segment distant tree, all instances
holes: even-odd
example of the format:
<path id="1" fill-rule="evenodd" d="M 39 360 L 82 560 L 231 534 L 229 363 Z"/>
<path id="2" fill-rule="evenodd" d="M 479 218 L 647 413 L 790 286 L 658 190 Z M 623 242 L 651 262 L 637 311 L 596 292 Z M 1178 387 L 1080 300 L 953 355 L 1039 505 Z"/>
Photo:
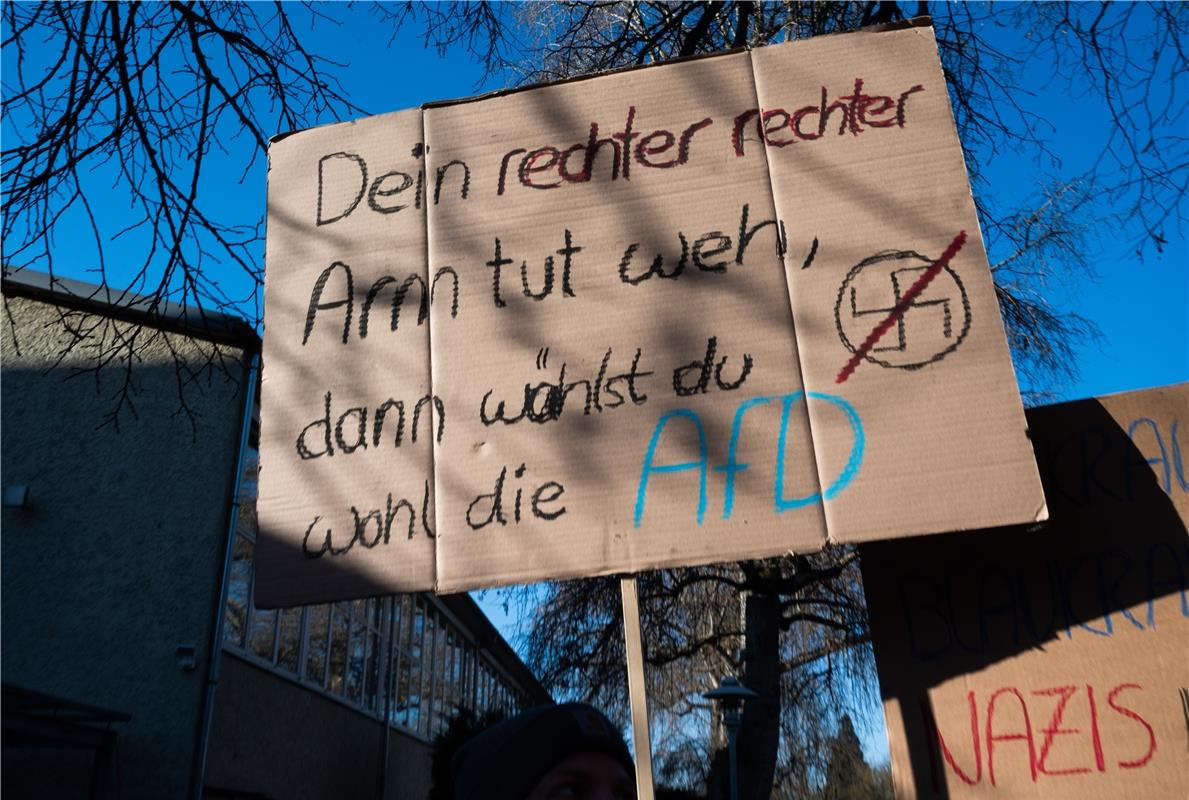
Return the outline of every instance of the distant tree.
<path id="1" fill-rule="evenodd" d="M 854 729 L 850 716 L 844 713 L 839 721 L 837 732 L 829 744 L 829 753 L 825 773 L 825 783 L 820 796 L 822 800 L 867 800 L 873 782 L 870 767 L 864 759 L 860 741 Z"/>
<path id="2" fill-rule="evenodd" d="M 872 800 L 896 800 L 890 764 L 886 764 L 871 768 L 871 790 L 869 796 Z"/>
<path id="3" fill-rule="evenodd" d="M 726 796 L 725 735 L 701 695 L 725 675 L 736 675 L 760 696 L 746 703 L 738 744 L 741 798 L 768 797 L 773 783 L 821 766 L 833 714 L 865 686 L 863 676 L 873 674 L 870 648 L 866 646 L 867 624 L 855 549 L 831 548 L 822 553 L 729 564 L 648 572 L 638 575 L 650 706 L 654 713 L 660 778 L 674 785 L 708 785 L 711 797 Z M 617 578 L 595 578 L 546 584 L 523 593 L 522 618 L 533 620 L 526 637 L 527 659 L 544 683 L 562 696 L 576 695 L 626 719 L 623 626 Z M 714 732 L 702 747 L 688 741 L 692 730 Z"/>

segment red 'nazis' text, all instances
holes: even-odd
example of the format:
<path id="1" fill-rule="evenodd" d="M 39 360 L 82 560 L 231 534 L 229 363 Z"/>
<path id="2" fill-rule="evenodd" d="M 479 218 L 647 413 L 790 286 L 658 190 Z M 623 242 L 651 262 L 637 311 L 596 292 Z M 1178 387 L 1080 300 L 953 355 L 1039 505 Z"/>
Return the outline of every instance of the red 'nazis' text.
<path id="1" fill-rule="evenodd" d="M 1047 777 L 1058 777 L 1146 767 L 1157 751 L 1155 728 L 1135 709 L 1151 704 L 1143 695 L 1143 687 L 1134 683 L 1121 683 L 1106 690 L 1089 684 L 1074 684 L 1027 690 L 1010 686 L 1000 688 L 982 699 L 973 690 L 967 693 L 969 728 L 940 730 L 926 701 L 921 702 L 922 721 L 930 744 L 934 789 L 938 791 L 943 763 L 963 784 L 974 786 L 986 779 L 993 788 L 1005 783 L 1037 782 Z"/>

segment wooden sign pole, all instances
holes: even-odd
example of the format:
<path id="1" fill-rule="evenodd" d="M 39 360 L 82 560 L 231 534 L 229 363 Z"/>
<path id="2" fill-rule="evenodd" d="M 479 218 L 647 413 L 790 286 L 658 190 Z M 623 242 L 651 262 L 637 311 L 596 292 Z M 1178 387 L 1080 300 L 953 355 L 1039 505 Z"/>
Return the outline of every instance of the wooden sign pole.
<path id="1" fill-rule="evenodd" d="M 629 695 L 631 709 L 636 763 L 637 800 L 654 800 L 653 778 L 648 714 L 644 670 L 641 628 L 636 579 L 633 575 L 621 578 L 621 593 L 623 609 Z"/>

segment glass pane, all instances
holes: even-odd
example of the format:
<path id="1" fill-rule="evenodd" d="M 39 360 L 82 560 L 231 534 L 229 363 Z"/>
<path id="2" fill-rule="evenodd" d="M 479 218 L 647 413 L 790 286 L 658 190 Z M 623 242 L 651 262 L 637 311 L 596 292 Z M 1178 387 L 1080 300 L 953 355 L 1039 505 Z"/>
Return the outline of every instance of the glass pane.
<path id="1" fill-rule="evenodd" d="M 457 716 L 463 704 L 462 692 L 461 690 L 463 674 L 462 663 L 462 650 L 459 642 L 451 634 L 450 641 L 451 663 L 450 694 L 450 717 Z"/>
<path id="2" fill-rule="evenodd" d="M 471 671 L 471 651 L 469 646 L 464 642 L 460 640 L 459 645 L 459 672 L 458 697 L 460 708 L 470 709 L 473 705 L 469 691 L 469 686 Z"/>
<path id="3" fill-rule="evenodd" d="M 449 630 L 445 628 L 448 623 L 443 617 L 439 617 L 438 651 L 439 657 L 437 673 L 437 701 L 435 705 L 437 716 L 435 734 L 443 731 L 452 711 L 451 683 L 452 669 L 451 659 L 452 653 Z"/>
<path id="4" fill-rule="evenodd" d="M 422 700 L 421 683 L 424 664 L 422 643 L 425 625 L 424 607 L 421 602 L 415 602 L 413 614 L 409 653 L 408 688 L 408 703 L 405 724 L 410 730 L 419 731 L 421 723 L 421 708 Z"/>
<path id="5" fill-rule="evenodd" d="M 302 608 L 290 608 L 280 611 L 279 636 L 277 659 L 277 666 L 287 672 L 294 674 L 298 671 L 302 613 Z"/>
<path id="6" fill-rule="evenodd" d="M 368 641 L 367 650 L 365 682 L 364 704 L 367 709 L 373 711 L 377 709 L 378 702 L 382 701 L 383 696 L 380 684 L 381 677 L 380 672 L 381 659 L 383 646 L 383 640 L 373 631 L 369 631 L 367 637 Z"/>
<path id="7" fill-rule="evenodd" d="M 387 613 L 388 601 L 383 598 L 378 598 L 370 601 L 371 613 L 369 626 L 377 631 L 382 631 L 386 634 Z"/>
<path id="8" fill-rule="evenodd" d="M 434 695 L 436 662 L 435 658 L 436 650 L 437 619 L 432 610 L 427 607 L 425 614 L 425 632 L 422 650 L 423 665 L 422 672 L 422 712 L 418 731 L 424 736 L 430 736 L 434 720 L 434 703 L 436 699 Z"/>
<path id="9" fill-rule="evenodd" d="M 237 516 L 237 529 L 246 532 L 255 537 L 258 529 L 256 504 L 258 492 L 257 484 L 259 464 L 259 455 L 256 450 L 251 448 L 246 451 L 241 479 L 241 492 L 240 503 Z"/>
<path id="10" fill-rule="evenodd" d="M 308 630 L 306 672 L 306 679 L 321 687 L 325 685 L 326 669 L 327 645 L 329 625 L 329 605 L 322 604 L 308 608 Z"/>
<path id="11" fill-rule="evenodd" d="M 369 635 L 368 657 L 365 679 L 365 705 L 369 710 L 382 711 L 385 697 L 386 686 L 389 682 L 390 671 L 385 669 L 385 660 L 391 653 L 395 653 L 395 641 L 389 649 L 388 635 L 397 636 L 398 632 L 391 628 L 390 621 L 392 610 L 396 605 L 396 598 L 373 599 L 373 620 L 375 624 Z"/>
<path id="12" fill-rule="evenodd" d="M 438 628 L 436 638 L 436 669 L 437 683 L 435 709 L 435 728 L 433 732 L 435 736 L 444 731 L 451 712 L 450 691 L 450 681 L 451 671 L 448 633 L 445 628 L 445 622 L 442 617 L 438 617 Z"/>
<path id="13" fill-rule="evenodd" d="M 435 635 L 435 681 L 436 679 L 433 728 L 431 735 L 436 736 L 443 731 L 450 712 L 449 689 L 449 653 L 447 645 L 447 634 L 442 617 L 438 616 L 435 620 L 437 624 Z"/>
<path id="14" fill-rule="evenodd" d="M 349 623 L 350 605 L 344 601 L 332 605 L 332 616 L 329 658 L 329 668 L 327 677 L 326 688 L 332 693 L 342 695 L 344 690 L 349 634 Z"/>
<path id="15" fill-rule="evenodd" d="M 368 600 L 357 600 L 352 603 L 353 608 L 351 632 L 348 653 L 346 680 L 346 695 L 349 700 L 357 704 L 362 704 L 364 671 L 366 662 L 367 624 L 369 617 Z"/>
<path id="16" fill-rule="evenodd" d="M 235 539 L 230 572 L 230 580 L 225 611 L 224 641 L 237 647 L 242 647 L 244 643 L 252 573 L 253 543 L 240 534 Z"/>
<path id="17" fill-rule="evenodd" d="M 484 714 L 487 710 L 486 677 L 486 666 L 479 664 L 476 682 L 476 712 L 480 715 Z"/>
<path id="18" fill-rule="evenodd" d="M 400 599 L 399 607 L 397 609 L 398 614 L 397 623 L 399 628 L 402 624 L 403 620 L 410 619 L 413 613 L 414 599 L 409 595 L 402 595 Z M 407 636 L 403 641 L 407 644 Z"/>
<path id="19" fill-rule="evenodd" d="M 404 651 L 398 650 L 395 655 L 392 668 L 397 670 L 395 680 L 395 695 L 394 702 L 391 712 L 391 721 L 396 724 L 407 727 L 409 723 L 410 691 L 410 682 L 409 678 L 410 666 L 408 656 Z"/>
<path id="20" fill-rule="evenodd" d="M 465 700 L 468 708 L 476 708 L 475 685 L 476 661 L 476 653 L 469 645 L 466 649 L 466 667 Z"/>
<path id="21" fill-rule="evenodd" d="M 395 644 L 393 661 L 391 668 L 395 670 L 395 697 L 392 709 L 392 722 L 404 726 L 408 725 L 410 661 L 409 657 L 412 622 L 412 609 L 410 597 L 406 595 L 400 597 L 398 602 L 394 602 L 394 611 L 397 615 L 395 623 Z"/>
<path id="22" fill-rule="evenodd" d="M 277 613 L 276 609 L 262 610 L 252 607 L 249 626 L 249 648 L 256 655 L 271 662 L 273 658 L 273 648 L 275 636 Z"/>
<path id="23" fill-rule="evenodd" d="M 442 685 L 438 695 L 442 698 L 440 707 L 442 718 L 447 721 L 453 715 L 455 705 L 454 672 L 455 650 L 452 633 L 447 629 L 445 633 L 444 658 L 442 674 Z M 442 721 L 440 729 L 444 730 L 446 723 Z M 442 624 L 446 624 L 444 619 Z"/>
<path id="24" fill-rule="evenodd" d="M 442 667 L 443 659 L 440 642 L 441 637 L 440 618 L 435 614 L 426 617 L 432 624 L 427 630 L 426 648 L 430 651 L 428 657 L 431 671 L 427 675 L 427 682 L 424 690 L 428 699 L 426 706 L 429 716 L 424 733 L 431 738 L 437 734 L 442 704 Z"/>

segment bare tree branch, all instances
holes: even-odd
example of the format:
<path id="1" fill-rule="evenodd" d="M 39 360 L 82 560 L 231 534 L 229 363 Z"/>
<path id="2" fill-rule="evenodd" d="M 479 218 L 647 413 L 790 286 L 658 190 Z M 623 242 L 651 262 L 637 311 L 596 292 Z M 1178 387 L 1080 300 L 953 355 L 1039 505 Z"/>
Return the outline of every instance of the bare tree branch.
<path id="1" fill-rule="evenodd" d="M 261 220 L 227 219 L 220 197 L 203 191 L 209 158 L 240 152 L 245 170 L 263 160 L 269 138 L 275 133 L 304 126 L 356 110 L 325 69 L 329 63 L 308 52 L 293 31 L 287 7 L 226 3 L 139 4 L 63 2 L 50 4 L 9 3 L 3 7 L 4 47 L 15 51 L 15 68 L 4 75 L 3 112 L 11 123 L 0 159 L 3 172 L 3 262 L 6 275 L 31 267 L 55 274 L 55 236 L 80 225 L 94 241 L 96 280 L 106 288 L 112 279 L 105 251 L 117 237 L 136 242 L 144 256 L 138 264 L 121 264 L 115 296 L 147 295 L 149 313 L 158 313 L 168 301 L 193 309 L 227 311 L 259 323 L 258 289 L 263 278 Z M 114 369 L 127 376 L 144 344 L 144 337 L 105 339 L 112 351 L 95 354 L 93 370 Z M 112 424 L 136 408 L 129 395 L 135 388 L 126 380 L 114 400 Z M 223 289 L 231 269 L 246 277 L 253 290 L 247 297 L 232 297 Z M 111 207 L 113 195 L 128 203 L 124 221 L 113 225 L 111 213 L 95 213 Z M 179 410 L 192 407 L 180 396 Z"/>

